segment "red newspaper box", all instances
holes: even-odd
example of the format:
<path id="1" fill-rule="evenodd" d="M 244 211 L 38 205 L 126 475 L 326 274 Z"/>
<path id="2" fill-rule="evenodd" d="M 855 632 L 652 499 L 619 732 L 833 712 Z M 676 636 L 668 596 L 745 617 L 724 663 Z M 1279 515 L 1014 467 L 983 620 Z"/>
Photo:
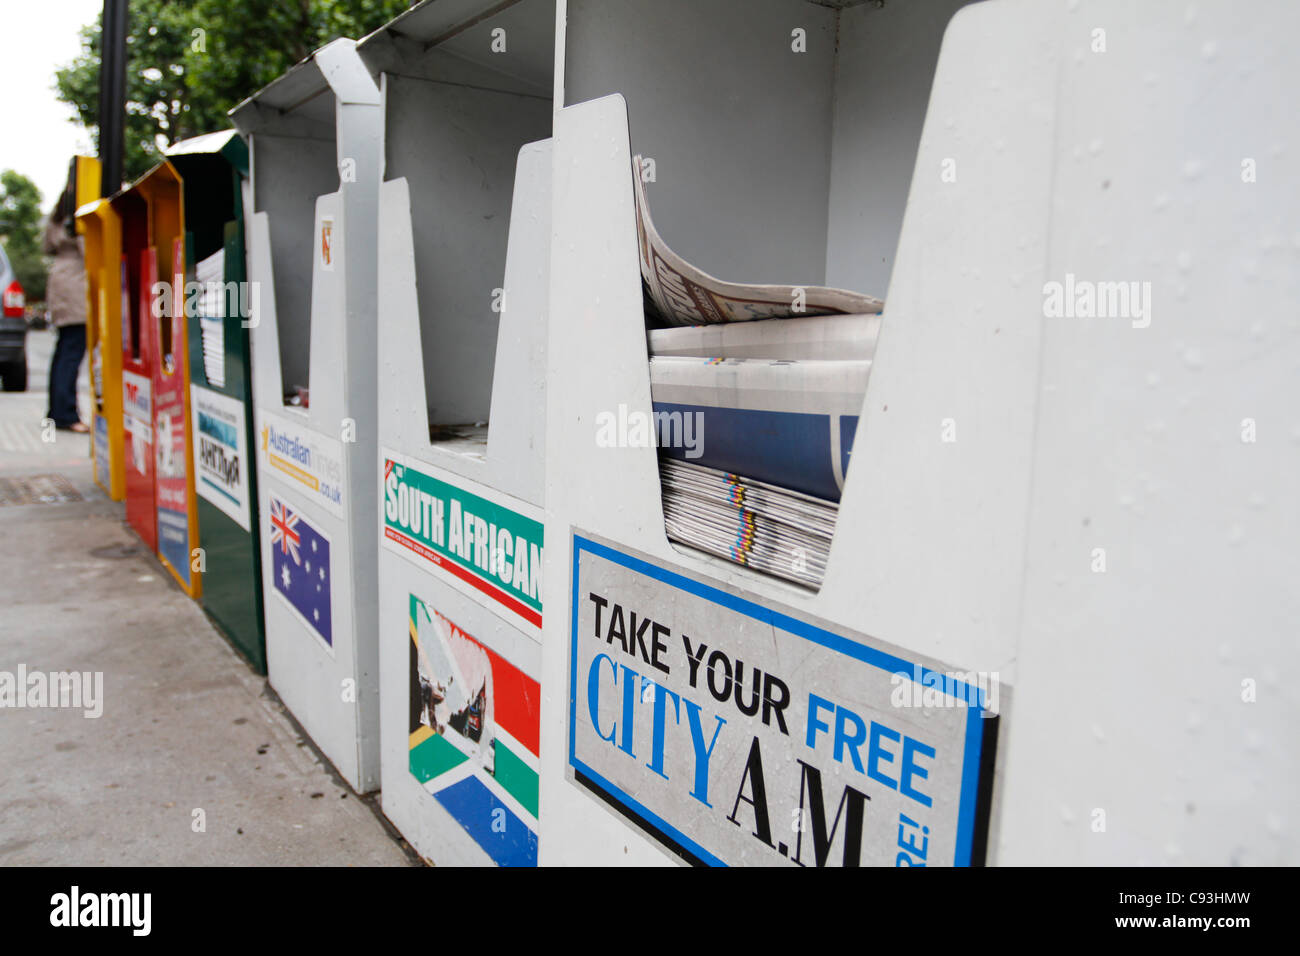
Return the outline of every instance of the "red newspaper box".
<path id="1" fill-rule="evenodd" d="M 147 206 L 142 197 L 129 190 L 114 200 L 122 219 L 123 237 L 122 275 L 122 372 L 126 510 L 127 521 L 153 552 L 157 550 L 157 525 L 153 428 L 153 382 L 157 351 L 151 308 L 151 290 L 157 279 L 157 258 L 148 236 Z"/>
<path id="2" fill-rule="evenodd" d="M 128 522 L 189 594 L 196 597 L 200 584 L 191 557 L 196 522 L 189 459 L 189 422 L 186 335 L 177 276 L 184 286 L 185 261 L 180 178 L 165 160 L 111 200 L 122 224 L 122 374 L 126 509 Z"/>
<path id="3" fill-rule="evenodd" d="M 153 432 L 155 451 L 155 484 L 158 556 L 180 585 L 193 598 L 201 593 L 201 564 L 194 561 L 197 538 L 197 513 L 193 473 L 190 467 L 190 396 L 184 286 L 187 273 L 185 242 L 180 236 L 173 239 L 169 248 L 159 249 L 163 263 L 171 269 L 161 280 L 169 283 L 166 288 L 158 287 L 150 300 L 149 324 L 157 358 L 153 365 Z M 150 287 L 161 279 L 155 268 Z"/>

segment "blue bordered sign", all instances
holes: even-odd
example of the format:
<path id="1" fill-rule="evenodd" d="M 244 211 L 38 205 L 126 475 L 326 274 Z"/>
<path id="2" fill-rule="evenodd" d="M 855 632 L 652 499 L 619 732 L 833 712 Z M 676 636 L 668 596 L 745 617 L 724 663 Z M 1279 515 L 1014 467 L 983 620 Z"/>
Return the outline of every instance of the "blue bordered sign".
<path id="1" fill-rule="evenodd" d="M 574 781 L 596 794 L 687 862 L 715 865 L 967 865 L 983 863 L 999 695 L 996 684 L 974 674 L 957 672 L 858 634 L 811 621 L 798 613 L 692 577 L 649 558 L 575 532 L 572 569 L 568 763 Z"/>

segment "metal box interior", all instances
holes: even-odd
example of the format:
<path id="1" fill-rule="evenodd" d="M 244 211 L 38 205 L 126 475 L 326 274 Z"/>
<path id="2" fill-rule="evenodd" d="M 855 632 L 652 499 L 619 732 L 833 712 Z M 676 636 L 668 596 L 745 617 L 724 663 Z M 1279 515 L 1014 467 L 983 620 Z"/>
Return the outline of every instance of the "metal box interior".
<path id="1" fill-rule="evenodd" d="M 303 241 L 313 236 L 318 198 L 339 191 L 340 169 L 336 143 L 336 96 L 321 78 L 320 70 L 310 62 L 295 67 L 264 93 L 253 107 L 260 116 L 252 135 L 252 210 L 268 213 L 271 259 L 274 265 L 274 302 L 278 327 L 283 389 L 291 394 L 295 386 L 310 386 L 309 350 L 302 345 L 311 341 L 312 286 L 315 242 Z"/>
<path id="2" fill-rule="evenodd" d="M 522 146 L 551 136 L 555 14 L 555 0 L 521 0 L 510 5 L 425 3 L 364 40 L 357 49 L 370 70 L 379 76 L 384 114 L 383 182 L 405 179 L 409 188 L 414 267 L 426 401 L 430 425 L 470 425 L 489 422 L 507 244 L 517 159 Z"/>
<path id="3" fill-rule="evenodd" d="M 382 90 L 382 169 L 378 216 L 378 432 L 384 476 L 422 472 L 538 523 L 544 494 L 544 446 L 550 230 L 550 148 L 556 3 L 552 0 L 507 3 L 434 1 L 420 4 L 359 43 L 356 49 Z M 526 698 L 522 687 L 540 671 L 539 625 L 504 611 L 491 588 L 477 589 L 446 572 L 453 559 L 435 568 L 393 548 L 383 516 L 379 563 L 383 811 L 418 852 L 442 865 L 528 865 L 536 861 L 536 695 Z M 404 688 L 419 688 L 414 644 L 421 612 L 433 608 L 494 653 L 493 670 L 517 675 L 522 682 L 493 700 L 493 713 L 513 711 L 511 757 L 529 770 L 511 777 L 481 767 L 451 784 L 421 756 L 445 738 L 422 725 Z M 495 808 L 513 815 L 498 833 L 476 825 Z M 490 718 L 493 747 L 504 747 L 500 722 Z"/>
<path id="4" fill-rule="evenodd" d="M 627 101 L 632 152 L 655 160 L 655 181 L 646 184 L 650 212 L 667 245 L 689 262 L 725 281 L 834 286 L 885 297 L 943 33 L 954 12 L 970 0 L 927 0 L 923 3 L 828 2 L 803 0 L 567 0 L 563 106 L 619 92 Z"/>

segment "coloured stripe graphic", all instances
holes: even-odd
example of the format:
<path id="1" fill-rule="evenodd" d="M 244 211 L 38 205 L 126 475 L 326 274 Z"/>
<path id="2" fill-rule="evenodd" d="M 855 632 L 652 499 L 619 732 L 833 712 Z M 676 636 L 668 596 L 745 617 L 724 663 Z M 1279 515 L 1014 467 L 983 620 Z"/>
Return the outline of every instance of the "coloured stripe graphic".
<path id="1" fill-rule="evenodd" d="M 541 585 L 544 528 L 540 522 L 505 505 L 446 482 L 411 463 L 405 464 L 386 457 L 384 464 L 384 540 L 412 554 L 490 597 L 494 602 L 539 628 L 542 624 Z"/>
<path id="2" fill-rule="evenodd" d="M 536 866 L 537 838 L 540 683 L 414 595 L 410 596 L 410 721 L 409 766 L 411 773 L 499 866 Z"/>

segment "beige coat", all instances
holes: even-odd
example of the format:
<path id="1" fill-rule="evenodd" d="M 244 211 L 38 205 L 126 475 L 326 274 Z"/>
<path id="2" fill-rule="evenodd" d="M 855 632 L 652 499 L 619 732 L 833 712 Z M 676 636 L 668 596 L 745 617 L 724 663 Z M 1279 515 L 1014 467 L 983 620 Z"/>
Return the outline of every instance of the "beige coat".
<path id="1" fill-rule="evenodd" d="M 82 241 L 80 237 L 69 238 L 61 225 L 51 221 L 47 223 L 43 239 L 43 248 L 45 253 L 54 257 L 47 279 L 46 304 L 50 312 L 52 326 L 58 327 L 86 323 L 87 290 Z"/>

